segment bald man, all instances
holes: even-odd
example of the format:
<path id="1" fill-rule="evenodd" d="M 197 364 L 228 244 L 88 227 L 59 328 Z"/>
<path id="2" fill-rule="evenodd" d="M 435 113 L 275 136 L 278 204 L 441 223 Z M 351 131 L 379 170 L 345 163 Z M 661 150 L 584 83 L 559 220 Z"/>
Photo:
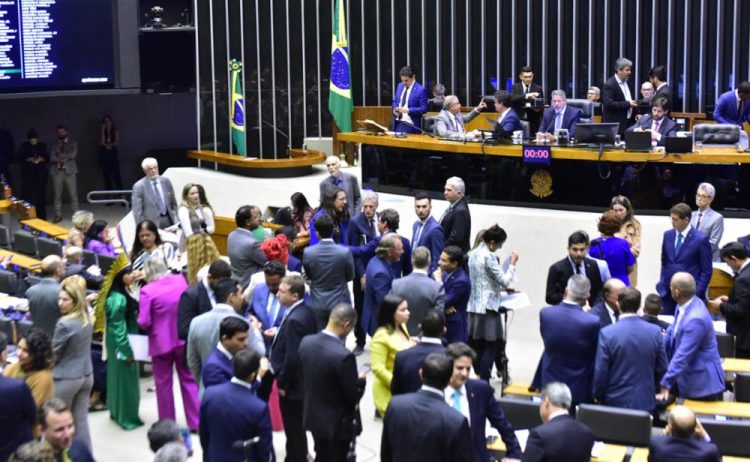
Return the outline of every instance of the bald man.
<path id="1" fill-rule="evenodd" d="M 60 289 L 59 283 L 65 277 L 65 267 L 61 258 L 56 255 L 49 255 L 42 260 L 41 269 L 42 280 L 30 288 L 26 292 L 26 297 L 29 301 L 29 308 L 34 326 L 40 328 L 46 332 L 51 336 L 53 335 L 56 323 L 60 316 L 58 304 L 58 296 Z"/>
<path id="2" fill-rule="evenodd" d="M 684 406 L 674 406 L 668 418 L 668 423 L 664 431 L 664 435 L 652 437 L 649 447 L 649 461 L 653 462 L 682 461 L 709 462 L 717 462 L 721 460 L 717 446 L 711 442 L 710 437 L 690 409 Z"/>
<path id="3" fill-rule="evenodd" d="M 600 320 L 600 324 L 602 328 L 615 323 L 619 320 L 620 310 L 618 300 L 619 293 L 626 288 L 625 283 L 619 279 L 615 278 L 611 278 L 604 283 L 602 294 L 602 298 L 592 306 L 591 313 L 597 315 Z"/>

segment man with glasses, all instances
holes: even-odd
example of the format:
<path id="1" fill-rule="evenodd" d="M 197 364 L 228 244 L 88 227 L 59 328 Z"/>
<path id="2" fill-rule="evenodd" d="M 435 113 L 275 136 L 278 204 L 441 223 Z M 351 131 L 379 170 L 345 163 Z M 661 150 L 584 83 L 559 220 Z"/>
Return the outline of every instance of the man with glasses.
<path id="1" fill-rule="evenodd" d="M 724 229 L 723 216 L 710 207 L 715 197 L 715 189 L 713 185 L 704 182 L 699 185 L 696 194 L 696 205 L 699 209 L 692 212 L 690 225 L 708 237 L 712 253 L 712 261 L 717 262 L 721 261 L 719 249 L 719 244 L 723 234 Z"/>

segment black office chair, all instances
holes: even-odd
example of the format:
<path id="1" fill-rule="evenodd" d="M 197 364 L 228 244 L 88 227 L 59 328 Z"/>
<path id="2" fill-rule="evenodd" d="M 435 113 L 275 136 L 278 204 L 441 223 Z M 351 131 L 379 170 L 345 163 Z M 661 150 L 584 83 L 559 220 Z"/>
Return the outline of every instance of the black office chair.
<path id="1" fill-rule="evenodd" d="M 577 420 L 585 424 L 592 430 L 595 439 L 606 443 L 621 444 L 640 447 L 648 447 L 651 438 L 652 418 L 648 412 L 644 411 L 597 405 L 581 404 L 578 408 L 576 416 Z"/>
<path id="2" fill-rule="evenodd" d="M 93 252 L 87 250 L 83 250 L 82 253 L 82 261 L 83 263 L 87 268 L 93 265 L 97 265 L 97 255 Z"/>
<path id="3" fill-rule="evenodd" d="M 750 436 L 750 422 L 746 421 L 720 421 L 712 419 L 700 419 L 700 421 L 706 431 L 710 436 L 713 443 L 717 445 L 722 456 L 750 457 L 750 444 L 747 443 Z"/>
<path id="4" fill-rule="evenodd" d="M 25 320 L 21 320 L 16 322 L 16 328 L 17 338 L 19 339 L 23 337 L 33 326 L 33 322 L 31 321 Z"/>
<path id="5" fill-rule="evenodd" d="M 435 121 L 437 116 L 423 116 L 422 119 L 422 129 L 427 132 L 429 133 L 433 133 L 437 135 L 437 133 L 434 133 L 434 129 Z"/>
<path id="6" fill-rule="evenodd" d="M 735 373 L 734 386 L 735 400 L 739 402 L 750 402 L 750 373 Z"/>
<path id="7" fill-rule="evenodd" d="M 37 237 L 36 242 L 37 253 L 39 258 L 42 259 L 50 255 L 62 256 L 62 243 L 56 239 L 52 239 Z"/>
<path id="8" fill-rule="evenodd" d="M 586 99 L 567 99 L 567 105 L 580 109 L 581 109 L 582 113 L 579 123 L 592 123 L 594 114 L 594 103 Z"/>
<path id="9" fill-rule="evenodd" d="M 11 247 L 11 238 L 10 231 L 8 227 L 0 224 L 0 247 L 8 249 Z"/>
<path id="10" fill-rule="evenodd" d="M 0 332 L 4 333 L 7 337 L 7 341 L 11 344 L 15 344 L 14 331 L 13 324 L 13 320 L 4 316 L 0 316 Z"/>
<path id="11" fill-rule="evenodd" d="M 13 272 L 5 270 L 0 270 L 0 292 L 2 292 L 10 295 L 14 295 L 18 294 L 19 290 L 19 284 L 17 275 Z"/>
<path id="12" fill-rule="evenodd" d="M 693 139 L 694 143 L 701 142 L 705 145 L 734 146 L 740 141 L 740 126 L 729 124 L 698 124 L 693 127 Z"/>
<path id="13" fill-rule="evenodd" d="M 731 358 L 735 356 L 735 338 L 733 335 L 726 333 L 716 332 L 716 337 L 718 349 L 719 354 L 721 358 Z"/>
<path id="14" fill-rule="evenodd" d="M 110 269 L 116 258 L 117 257 L 111 257 L 104 255 L 98 255 L 97 257 L 99 268 L 100 266 L 102 276 L 106 276 Z"/>
<path id="15" fill-rule="evenodd" d="M 40 282 L 43 278 L 39 276 L 30 274 L 25 278 L 26 283 L 28 287 L 31 287 L 35 285 Z"/>
<path id="16" fill-rule="evenodd" d="M 442 110 L 443 108 L 444 98 L 430 98 L 432 99 L 428 99 L 428 111 L 433 112 L 438 112 Z"/>
<path id="17" fill-rule="evenodd" d="M 497 400 L 503 410 L 504 414 L 515 430 L 533 428 L 543 423 L 539 413 L 539 403 L 527 400 L 507 398 L 501 398 Z"/>
<path id="18" fill-rule="evenodd" d="M 13 247 L 15 251 L 29 256 L 36 257 L 37 253 L 36 242 L 36 237 L 27 231 L 20 230 L 13 233 Z"/>

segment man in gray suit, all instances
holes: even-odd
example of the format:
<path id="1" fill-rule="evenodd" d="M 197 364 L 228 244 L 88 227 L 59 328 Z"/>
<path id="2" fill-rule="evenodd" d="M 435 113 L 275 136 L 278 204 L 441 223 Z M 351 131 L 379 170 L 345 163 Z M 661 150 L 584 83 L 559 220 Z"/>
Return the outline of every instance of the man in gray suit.
<path id="1" fill-rule="evenodd" d="M 431 261 L 430 251 L 425 247 L 417 247 L 412 253 L 411 259 L 413 268 L 413 272 L 405 277 L 393 280 L 391 292 L 401 296 L 406 299 L 410 313 L 407 328 L 409 332 L 418 335 L 421 331 L 421 323 L 428 311 L 434 309 L 443 311 L 445 295 L 443 285 L 427 276 Z"/>
<path id="2" fill-rule="evenodd" d="M 690 225 L 708 237 L 712 252 L 712 261 L 717 262 L 721 261 L 720 255 L 719 246 L 724 230 L 723 216 L 710 207 L 715 197 L 715 189 L 713 185 L 704 182 L 699 185 L 696 192 L 696 205 L 699 209 L 692 212 Z"/>
<path id="3" fill-rule="evenodd" d="M 180 224 L 177 215 L 177 202 L 173 187 L 170 180 L 159 175 L 159 169 L 157 160 L 149 157 L 143 160 L 141 166 L 146 176 L 135 183 L 133 187 L 132 200 L 132 209 L 136 224 L 146 219 L 153 221 L 161 229 L 168 229 L 174 232 Z"/>
<path id="4" fill-rule="evenodd" d="M 42 260 L 41 267 L 41 274 L 44 278 L 39 282 L 27 290 L 25 296 L 29 301 L 29 309 L 31 314 L 33 325 L 45 331 L 51 336 L 53 335 L 56 323 L 61 316 L 58 304 L 58 297 L 60 289 L 60 281 L 64 278 L 65 272 L 65 267 L 60 257 L 56 255 L 49 255 Z"/>
<path id="5" fill-rule="evenodd" d="M 337 305 L 343 303 L 351 305 L 351 299 L 348 287 L 348 282 L 354 279 L 354 265 L 352 253 L 347 247 L 336 245 L 332 238 L 333 230 L 333 220 L 329 215 L 323 214 L 315 219 L 315 228 L 320 240 L 319 244 L 305 249 L 303 256 L 303 266 L 306 277 L 309 279 L 313 309 L 315 313 L 318 329 L 322 330 L 327 324 L 330 311 Z"/>
<path id="6" fill-rule="evenodd" d="M 357 178 L 352 174 L 341 172 L 339 158 L 335 156 L 329 156 L 326 160 L 326 165 L 329 172 L 330 176 L 321 181 L 320 186 L 320 197 L 323 197 L 323 190 L 326 185 L 331 185 L 343 189 L 346 194 L 348 212 L 350 217 L 354 216 L 361 210 L 362 202 L 360 190 Z"/>
<path id="7" fill-rule="evenodd" d="M 74 211 L 79 209 L 76 180 L 77 172 L 77 166 L 76 162 L 77 152 L 77 142 L 69 138 L 69 133 L 67 127 L 63 125 L 57 125 L 56 130 L 58 141 L 52 145 L 50 155 L 51 174 L 53 183 L 55 216 L 52 222 L 57 223 L 62 220 L 62 204 L 63 188 L 64 186 L 71 198 L 71 204 Z"/>
<path id="8" fill-rule="evenodd" d="M 219 280 L 215 285 L 213 290 L 217 302 L 213 309 L 194 318 L 190 324 L 187 345 L 187 363 L 200 387 L 201 395 L 204 389 L 201 380 L 202 367 L 211 352 L 219 342 L 219 332 L 221 321 L 228 316 L 233 316 L 245 319 L 239 314 L 242 304 L 242 288 L 235 280 L 228 278 Z M 265 355 L 265 344 L 258 328 L 259 323 L 255 320 L 256 325 L 251 325 L 248 343 L 248 348 L 258 352 L 261 356 Z"/>
<path id="9" fill-rule="evenodd" d="M 481 110 L 487 107 L 483 99 L 466 117 L 460 112 L 461 108 L 460 101 L 456 95 L 447 95 L 443 103 L 443 108 L 436 118 L 433 128 L 433 133 L 441 137 L 446 137 L 454 135 L 462 136 L 466 134 L 465 124 L 472 120 L 479 114 Z"/>
<path id="10" fill-rule="evenodd" d="M 239 281 L 243 287 L 247 286 L 251 276 L 261 270 L 267 259 L 260 247 L 261 243 L 251 233 L 260 225 L 260 208 L 250 205 L 244 205 L 237 210 L 235 217 L 237 228 L 228 235 L 227 242 L 227 252 L 231 263 L 232 277 Z"/>

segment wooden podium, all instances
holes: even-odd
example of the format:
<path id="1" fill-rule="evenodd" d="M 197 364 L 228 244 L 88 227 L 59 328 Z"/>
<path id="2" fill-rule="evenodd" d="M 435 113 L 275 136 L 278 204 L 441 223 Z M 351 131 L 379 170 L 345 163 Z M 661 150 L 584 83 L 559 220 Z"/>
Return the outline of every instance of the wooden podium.
<path id="1" fill-rule="evenodd" d="M 325 162 L 326 154 L 320 151 L 314 150 L 290 149 L 287 157 L 274 159 L 249 158 L 208 150 L 193 150 L 188 152 L 188 157 L 203 162 L 210 162 L 218 170 L 245 176 L 264 177 L 286 177 L 303 175 L 311 171 L 313 165 Z"/>

